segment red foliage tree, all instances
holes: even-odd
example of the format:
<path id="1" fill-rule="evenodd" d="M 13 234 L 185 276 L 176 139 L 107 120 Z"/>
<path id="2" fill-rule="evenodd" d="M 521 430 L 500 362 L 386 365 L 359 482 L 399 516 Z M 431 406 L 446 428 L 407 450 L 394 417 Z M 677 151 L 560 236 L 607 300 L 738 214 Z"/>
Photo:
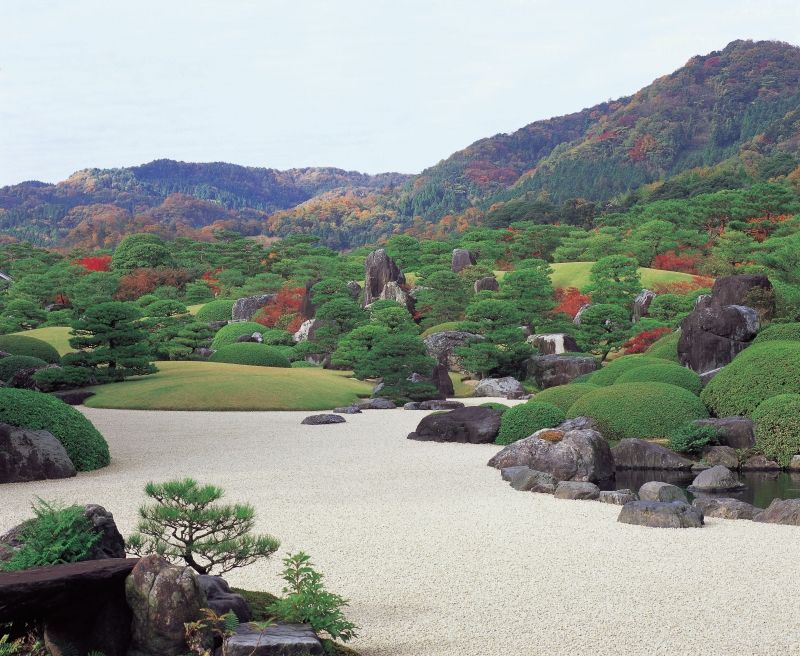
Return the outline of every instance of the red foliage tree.
<path id="1" fill-rule="evenodd" d="M 283 287 L 273 300 L 256 314 L 253 320 L 267 327 L 284 329 L 291 332 L 298 330 L 304 319 L 300 313 L 300 308 L 303 302 L 305 287 Z"/>
<path id="2" fill-rule="evenodd" d="M 219 281 L 217 277 L 222 270 L 221 268 L 218 268 L 213 271 L 206 272 L 202 274 L 202 280 L 206 282 L 209 288 L 212 292 L 215 297 L 220 293 Z"/>
<path id="3" fill-rule="evenodd" d="M 652 291 L 658 294 L 674 294 L 685 295 L 697 290 L 711 288 L 715 282 L 713 278 L 695 275 L 689 280 L 683 280 L 660 283 L 656 283 L 652 285 Z"/>
<path id="4" fill-rule="evenodd" d="M 673 331 L 667 327 L 662 327 L 655 329 L 644 331 L 633 337 L 623 344 L 623 348 L 626 354 L 637 354 L 644 353 L 652 344 L 665 335 Z"/>
<path id="5" fill-rule="evenodd" d="M 96 256 L 88 256 L 74 260 L 73 263 L 82 267 L 91 272 L 105 272 L 110 271 L 112 256 L 110 255 L 100 255 Z"/>
<path id="6" fill-rule="evenodd" d="M 652 268 L 686 273 L 694 275 L 698 273 L 696 266 L 700 256 L 699 254 L 693 254 L 677 253 L 674 251 L 668 251 L 655 256 L 650 264 Z"/>
<path id="7" fill-rule="evenodd" d="M 115 298 L 122 301 L 135 300 L 145 294 L 150 293 L 158 287 L 162 286 L 183 287 L 187 281 L 191 279 L 189 272 L 183 269 L 163 268 L 141 268 L 124 275 L 121 278 Z"/>
<path id="8" fill-rule="evenodd" d="M 590 298 L 587 294 L 582 294 L 579 289 L 572 287 L 567 288 L 557 288 L 554 292 L 554 296 L 557 304 L 552 311 L 554 313 L 564 313 L 574 318 L 581 306 L 590 302 Z"/>

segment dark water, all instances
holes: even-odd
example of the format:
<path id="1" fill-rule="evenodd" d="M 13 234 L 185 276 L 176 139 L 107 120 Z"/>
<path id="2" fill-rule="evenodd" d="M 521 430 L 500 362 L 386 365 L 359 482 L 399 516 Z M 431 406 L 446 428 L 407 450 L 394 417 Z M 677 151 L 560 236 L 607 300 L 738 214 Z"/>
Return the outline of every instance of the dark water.
<path id="1" fill-rule="evenodd" d="M 800 473 L 774 472 L 738 472 L 739 479 L 747 486 L 739 492 L 719 495 L 738 499 L 764 509 L 776 498 L 786 499 L 791 498 L 800 498 Z M 605 489 L 622 489 L 626 488 L 636 491 L 646 482 L 659 481 L 670 483 L 685 489 L 691 484 L 697 473 L 666 470 L 623 470 L 616 473 L 615 479 L 602 486 Z M 693 496 L 689 493 L 690 501 Z"/>

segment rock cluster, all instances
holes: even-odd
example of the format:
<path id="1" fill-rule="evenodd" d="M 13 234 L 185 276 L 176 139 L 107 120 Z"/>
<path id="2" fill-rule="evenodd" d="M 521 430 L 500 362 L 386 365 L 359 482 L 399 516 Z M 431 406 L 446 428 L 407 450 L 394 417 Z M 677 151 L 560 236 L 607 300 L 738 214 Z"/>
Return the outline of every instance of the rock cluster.
<path id="1" fill-rule="evenodd" d="M 590 356 L 559 355 L 554 353 L 553 355 L 540 355 L 529 358 L 527 365 L 528 376 L 535 379 L 538 387 L 542 389 L 567 384 L 579 376 L 594 372 L 598 367 L 596 359 Z"/>
<path id="2" fill-rule="evenodd" d="M 385 249 L 377 249 L 369 254 L 366 259 L 365 270 L 364 305 L 366 306 L 381 298 L 387 284 L 391 282 L 397 285 L 404 285 L 406 281 L 403 273 L 391 257 L 386 253 Z"/>

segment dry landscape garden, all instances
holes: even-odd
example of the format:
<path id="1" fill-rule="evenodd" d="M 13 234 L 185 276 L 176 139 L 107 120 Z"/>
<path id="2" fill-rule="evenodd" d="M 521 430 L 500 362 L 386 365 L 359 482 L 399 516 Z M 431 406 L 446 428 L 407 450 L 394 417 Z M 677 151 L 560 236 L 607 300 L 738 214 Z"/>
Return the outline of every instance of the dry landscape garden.
<path id="1" fill-rule="evenodd" d="M 478 142 L 416 176 L 368 176 L 331 169 L 285 171 L 161 161 L 129 169 L 87 169 L 54 186 L 30 181 L 0 191 L 0 656 L 233 656 L 339 654 L 406 656 L 550 654 L 790 654 L 800 645 L 800 612 L 792 591 L 800 570 L 800 49 L 782 43 L 737 41 L 654 82 L 635 95 Z"/>

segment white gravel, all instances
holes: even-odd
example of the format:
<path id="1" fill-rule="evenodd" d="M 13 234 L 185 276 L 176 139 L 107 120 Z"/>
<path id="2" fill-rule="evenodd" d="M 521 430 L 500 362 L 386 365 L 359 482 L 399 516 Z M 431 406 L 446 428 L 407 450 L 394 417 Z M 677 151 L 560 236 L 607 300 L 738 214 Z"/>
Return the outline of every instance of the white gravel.
<path id="1" fill-rule="evenodd" d="M 486 463 L 498 446 L 421 443 L 405 439 L 424 413 L 408 411 L 369 411 L 333 426 L 300 426 L 304 413 L 196 413 L 84 410 L 107 437 L 114 461 L 110 467 L 69 480 L 10 485 L 0 488 L 0 526 L 9 526 L 26 517 L 34 496 L 70 502 L 95 502 L 112 510 L 123 533 L 131 532 L 145 481 L 187 476 L 224 486 L 228 499 L 253 502 L 259 514 L 259 528 L 282 539 L 281 554 L 303 548 L 325 574 L 329 588 L 351 599 L 350 617 L 361 626 L 360 638 L 353 644 L 364 656 L 625 655 L 765 655 L 798 653 L 800 642 L 800 528 L 711 519 L 703 529 L 650 529 L 616 523 L 619 508 L 595 502 L 566 501 L 510 489 Z M 279 592 L 279 558 L 228 576 L 234 584 Z"/>

